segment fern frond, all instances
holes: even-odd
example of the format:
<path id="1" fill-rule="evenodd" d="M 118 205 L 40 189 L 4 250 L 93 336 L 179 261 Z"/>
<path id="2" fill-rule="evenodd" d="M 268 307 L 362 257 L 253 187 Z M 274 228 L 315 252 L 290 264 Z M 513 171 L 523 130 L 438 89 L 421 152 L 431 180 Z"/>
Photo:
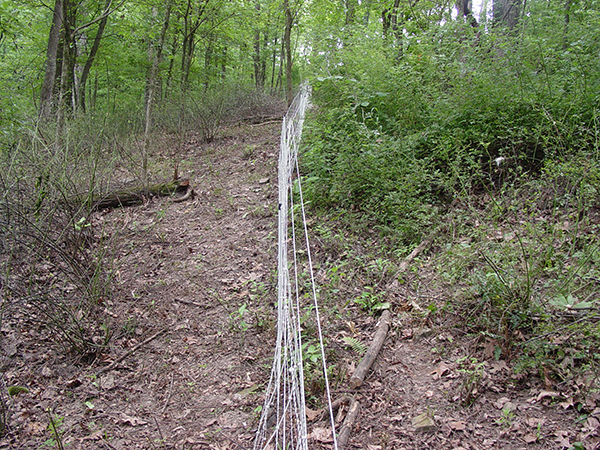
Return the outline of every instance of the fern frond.
<path id="1" fill-rule="evenodd" d="M 344 336 L 343 341 L 355 351 L 360 354 L 365 353 L 367 349 L 365 345 L 356 339 L 352 337 L 345 337 Z"/>

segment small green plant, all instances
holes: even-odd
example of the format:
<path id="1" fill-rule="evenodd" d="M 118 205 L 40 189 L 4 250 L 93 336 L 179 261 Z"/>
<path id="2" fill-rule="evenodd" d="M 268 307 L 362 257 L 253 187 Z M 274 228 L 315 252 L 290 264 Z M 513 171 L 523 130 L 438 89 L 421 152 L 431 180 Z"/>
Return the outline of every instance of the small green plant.
<path id="1" fill-rule="evenodd" d="M 74 223 L 74 227 L 76 231 L 81 231 L 87 228 L 91 227 L 91 225 L 87 220 L 85 217 L 81 217 L 78 222 Z"/>
<path id="2" fill-rule="evenodd" d="M 245 320 L 245 316 L 248 311 L 246 302 L 239 307 L 238 310 L 230 314 L 230 327 L 233 329 L 237 329 L 242 332 L 246 332 L 250 326 Z"/>
<path id="3" fill-rule="evenodd" d="M 363 291 L 358 298 L 353 301 L 358 305 L 364 310 L 373 313 L 384 310 L 390 308 L 390 303 L 383 300 L 383 293 L 379 293 L 375 292 L 374 288 L 370 286 L 365 286 Z"/>
<path id="4" fill-rule="evenodd" d="M 514 421 L 515 416 L 513 410 L 507 407 L 506 407 L 502 409 L 500 418 L 496 419 L 496 423 L 501 426 L 505 428 L 510 428 L 512 425 Z"/>
<path id="5" fill-rule="evenodd" d="M 459 395 L 461 403 L 466 406 L 471 405 L 477 397 L 479 388 L 484 372 L 485 362 L 480 362 L 474 357 L 464 357 L 457 360 L 458 370 L 463 376 L 459 390 Z"/>
<path id="6" fill-rule="evenodd" d="M 61 428 L 65 417 L 54 415 L 49 407 L 46 411 L 48 415 L 49 419 L 48 429 L 50 433 L 51 437 L 44 442 L 43 446 L 51 447 L 55 447 L 60 450 L 64 450 L 64 448 L 62 440 L 63 432 Z"/>
<path id="7" fill-rule="evenodd" d="M 303 360 L 311 364 L 316 365 L 321 359 L 321 351 L 319 345 L 310 344 L 307 342 L 302 344 L 303 356 Z"/>
<path id="8" fill-rule="evenodd" d="M 252 158 L 254 154 L 256 147 L 255 145 L 247 145 L 244 149 L 242 153 L 242 158 L 246 160 L 248 160 Z"/>

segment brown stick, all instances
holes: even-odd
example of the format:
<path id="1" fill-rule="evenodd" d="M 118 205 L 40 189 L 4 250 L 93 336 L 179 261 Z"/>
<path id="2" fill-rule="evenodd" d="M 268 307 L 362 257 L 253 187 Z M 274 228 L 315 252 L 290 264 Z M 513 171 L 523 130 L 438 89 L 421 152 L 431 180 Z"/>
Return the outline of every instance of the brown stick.
<path id="1" fill-rule="evenodd" d="M 163 329 L 132 348 L 119 357 L 107 366 L 98 370 L 95 375 L 97 376 L 102 373 L 103 373 L 112 369 L 119 363 L 124 359 L 133 353 L 138 349 L 144 345 L 150 342 L 162 334 L 167 330 Z"/>
<path id="2" fill-rule="evenodd" d="M 351 389 L 357 389 L 363 382 L 366 375 L 376 358 L 386 338 L 389 326 L 391 314 L 389 310 L 385 310 L 382 315 L 380 320 L 379 327 L 369 348 L 348 382 Z"/>
<path id="3" fill-rule="evenodd" d="M 360 406 L 359 402 L 353 397 L 351 397 L 349 409 L 345 419 L 340 430 L 337 441 L 339 449 L 344 450 L 347 445 L 353 425 L 359 412 Z"/>
<path id="4" fill-rule="evenodd" d="M 179 298 L 175 298 L 172 300 L 179 302 L 183 304 L 190 305 L 206 309 L 210 307 L 204 304 L 199 303 L 197 302 L 185 300 Z"/>
<path id="5" fill-rule="evenodd" d="M 395 280 L 401 273 L 405 272 L 408 266 L 416 256 L 417 256 L 429 246 L 432 242 L 432 240 L 428 238 L 421 242 L 404 260 L 400 263 L 398 271 L 394 277 Z"/>

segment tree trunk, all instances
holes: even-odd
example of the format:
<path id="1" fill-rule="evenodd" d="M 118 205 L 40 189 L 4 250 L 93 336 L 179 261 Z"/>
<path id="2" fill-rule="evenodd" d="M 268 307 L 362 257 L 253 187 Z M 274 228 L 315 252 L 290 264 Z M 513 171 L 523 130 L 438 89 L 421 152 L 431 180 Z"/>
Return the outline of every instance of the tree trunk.
<path id="1" fill-rule="evenodd" d="M 292 63 L 291 40 L 291 32 L 293 24 L 293 17 L 291 9 L 290 10 L 289 0 L 284 0 L 285 21 L 284 42 L 286 65 L 286 97 L 288 106 L 292 104 L 293 98 L 292 73 Z"/>
<path id="2" fill-rule="evenodd" d="M 400 0 L 395 0 L 391 8 L 383 10 L 382 15 L 383 36 L 384 38 L 392 48 L 396 47 L 396 58 L 399 62 L 403 54 L 403 21 L 398 19 L 399 15 L 399 8 Z"/>
<path id="3" fill-rule="evenodd" d="M 57 67 L 57 60 L 59 53 L 60 32 L 62 25 L 62 0 L 55 0 L 52 25 L 51 26 L 48 40 L 46 66 L 44 80 L 42 85 L 39 112 L 40 118 L 45 118 L 51 115 L 56 75 Z"/>
<path id="4" fill-rule="evenodd" d="M 254 47 L 253 60 L 254 76 L 255 86 L 258 90 L 264 88 L 264 72 L 261 77 L 261 35 L 260 26 L 261 22 L 260 18 L 261 14 L 260 0 L 255 0 L 256 23 L 256 27 L 254 31 L 254 38 L 253 49 Z"/>
<path id="5" fill-rule="evenodd" d="M 156 92 L 158 84 L 159 66 L 161 61 L 165 38 L 168 29 L 172 2 L 168 0 L 160 36 L 156 45 L 153 50 L 150 43 L 151 65 L 150 70 L 148 74 L 145 113 L 145 125 L 142 160 L 142 172 L 141 176 L 143 186 L 147 188 L 149 184 L 148 175 L 148 150 L 151 130 L 153 125 L 152 120 L 152 116 Z"/>
<path id="6" fill-rule="evenodd" d="M 277 49 L 277 36 L 276 36 L 273 44 L 272 63 L 271 81 L 270 82 L 271 93 L 273 93 L 275 88 L 275 84 L 274 86 L 275 80 L 276 65 Z"/>
<path id="7" fill-rule="evenodd" d="M 98 29 L 87 59 L 81 74 L 78 92 L 79 92 L 78 100 L 79 106 L 84 113 L 86 111 L 85 98 L 85 90 L 88 77 L 95 58 L 100 45 L 101 39 L 108 20 L 108 14 L 111 3 L 111 0 L 106 0 L 106 4 L 103 16 L 99 23 Z"/>
<path id="8" fill-rule="evenodd" d="M 521 9 L 523 4 L 523 0 L 495 0 L 493 4 L 493 18 L 495 26 L 501 25 L 505 26 L 509 29 L 513 29 L 517 25 L 521 13 Z"/>
<path id="9" fill-rule="evenodd" d="M 171 45 L 171 54 L 169 60 L 169 67 L 167 72 L 166 81 L 166 91 L 168 96 L 170 96 L 173 79 L 173 73 L 175 57 L 177 53 L 178 49 L 178 36 L 176 33 L 173 38 L 173 41 Z"/>
<path id="10" fill-rule="evenodd" d="M 468 24 L 473 27 L 477 27 L 478 25 L 477 21 L 473 15 L 472 8 L 472 0 L 457 0 L 456 4 L 458 11 L 458 16 L 465 18 Z"/>
<path id="11" fill-rule="evenodd" d="M 357 0 L 344 0 L 345 20 L 345 26 L 350 26 L 354 24 L 355 20 L 355 15 L 357 4 Z"/>
<path id="12" fill-rule="evenodd" d="M 55 141 L 58 148 L 62 147 L 63 143 L 64 131 L 66 124 L 66 116 L 71 114 L 74 109 L 74 75 L 76 55 L 76 44 L 72 31 L 75 26 L 76 11 L 77 5 L 73 4 L 71 0 L 62 0 L 62 32 L 61 36 L 62 44 L 62 55 L 60 81 L 60 87 L 58 96 L 57 115 L 56 137 Z"/>
<path id="13" fill-rule="evenodd" d="M 192 18 L 193 10 L 192 1 L 188 0 L 188 2 L 184 16 L 184 24 L 182 48 L 182 69 L 181 88 L 184 95 L 187 90 L 195 45 L 195 39 L 196 33 L 201 25 L 208 19 L 206 12 L 210 0 L 202 0 L 198 8 L 196 20 L 192 22 Z"/>

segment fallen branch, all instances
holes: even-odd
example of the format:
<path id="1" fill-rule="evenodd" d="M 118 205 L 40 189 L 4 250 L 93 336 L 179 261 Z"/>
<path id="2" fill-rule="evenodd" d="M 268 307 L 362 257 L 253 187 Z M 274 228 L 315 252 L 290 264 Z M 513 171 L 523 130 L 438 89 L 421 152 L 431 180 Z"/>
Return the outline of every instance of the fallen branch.
<path id="1" fill-rule="evenodd" d="M 123 360 L 144 345 L 148 344 L 150 342 L 155 339 L 162 334 L 165 333 L 166 329 L 163 329 L 148 338 L 142 342 L 136 345 L 115 360 L 107 366 L 98 370 L 95 375 L 97 376 L 112 369 Z"/>
<path id="2" fill-rule="evenodd" d="M 342 450 L 346 448 L 349 440 L 351 431 L 357 416 L 360 408 L 360 404 L 354 397 L 350 397 L 350 403 L 349 408 L 344 421 L 340 430 L 337 441 L 338 445 L 338 448 Z"/>
<path id="3" fill-rule="evenodd" d="M 164 415 L 168 406 L 172 394 L 172 390 L 174 381 L 174 375 L 175 374 L 171 373 L 171 377 L 169 389 L 165 402 L 161 411 L 161 415 Z"/>
<path id="4" fill-rule="evenodd" d="M 432 242 L 432 240 L 428 238 L 421 242 L 404 260 L 400 263 L 399 268 L 394 278 L 395 280 L 401 273 L 405 272 L 412 260 L 427 248 Z"/>
<path id="5" fill-rule="evenodd" d="M 386 338 L 389 327 L 391 315 L 390 310 L 385 310 L 382 315 L 380 320 L 379 327 L 370 346 L 365 355 L 354 372 L 349 381 L 349 385 L 351 389 L 356 389 L 361 386 L 367 373 L 372 365 L 381 349 Z"/>

